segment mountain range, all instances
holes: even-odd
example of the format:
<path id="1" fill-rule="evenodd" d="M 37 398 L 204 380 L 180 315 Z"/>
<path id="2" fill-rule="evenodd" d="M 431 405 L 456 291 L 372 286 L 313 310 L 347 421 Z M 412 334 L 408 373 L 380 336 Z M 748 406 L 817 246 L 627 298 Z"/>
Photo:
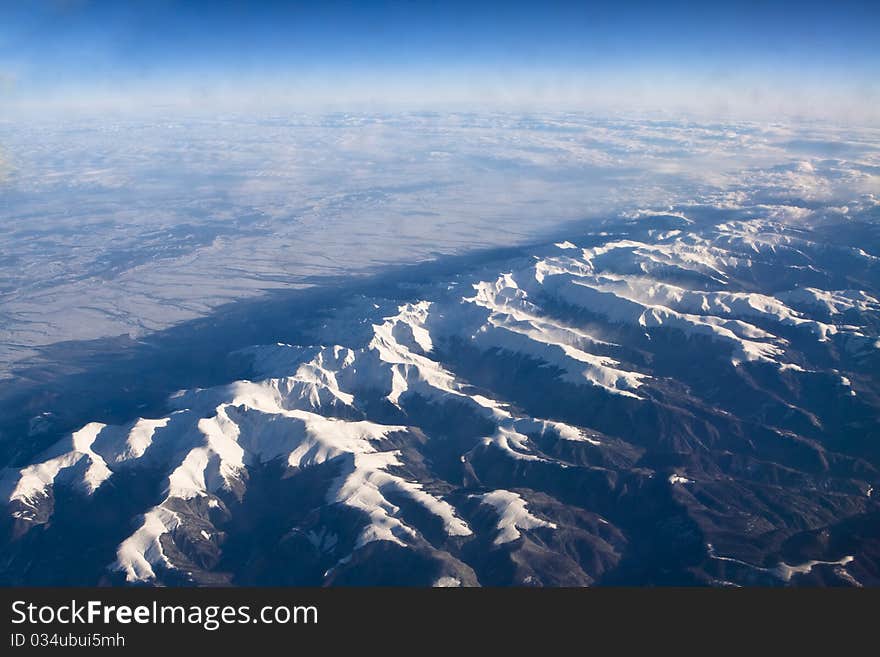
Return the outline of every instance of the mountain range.
<path id="1" fill-rule="evenodd" d="M 842 206 L 681 207 L 630 212 L 548 241 L 479 260 L 465 269 L 397 283 L 392 294 L 356 294 L 318 318 L 310 340 L 280 341 L 232 349 L 224 356 L 245 376 L 177 391 L 148 417 L 85 418 L 39 454 L 18 450 L 0 479 L 3 502 L 1 580 L 5 584 L 568 586 L 600 585 L 880 586 L 880 470 L 880 202 L 868 195 Z M 31 435 L 40 435 L 41 415 L 30 420 Z"/>

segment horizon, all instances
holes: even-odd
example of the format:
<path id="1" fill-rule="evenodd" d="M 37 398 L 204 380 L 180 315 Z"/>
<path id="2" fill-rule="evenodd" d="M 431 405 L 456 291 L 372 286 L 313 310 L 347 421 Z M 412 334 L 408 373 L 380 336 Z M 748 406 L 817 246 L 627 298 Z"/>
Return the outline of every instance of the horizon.
<path id="1" fill-rule="evenodd" d="M 880 123 L 880 93 L 876 73 L 880 59 L 873 32 L 880 10 L 863 3 L 812 3 L 750 2 L 701 7 L 679 3 L 657 8 L 646 2 L 602 3 L 549 2 L 537 9 L 528 3 L 330 3 L 316 7 L 302 3 L 185 3 L 174 0 L 121 5 L 100 0 L 37 1 L 0 10 L 0 114 L 13 118 L 43 113 L 176 111 L 191 112 L 375 111 L 418 110 L 564 111 L 640 115 L 722 116 L 740 120 L 801 119 L 868 125 Z"/>

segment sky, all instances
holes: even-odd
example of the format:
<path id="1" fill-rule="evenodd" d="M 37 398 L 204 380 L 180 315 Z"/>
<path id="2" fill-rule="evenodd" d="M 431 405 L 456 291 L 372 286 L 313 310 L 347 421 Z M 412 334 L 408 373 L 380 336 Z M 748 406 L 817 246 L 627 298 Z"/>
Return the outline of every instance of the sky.
<path id="1" fill-rule="evenodd" d="M 878 122 L 880 51 L 877 42 L 880 2 L 634 2 L 623 0 L 596 2 L 477 2 L 369 2 L 268 2 L 151 0 L 127 2 L 96 0 L 0 0 L 0 108 L 143 107 L 173 105 L 214 108 L 293 106 L 356 109 L 385 105 L 422 109 L 437 107 L 534 107 L 579 110 L 687 112 L 715 115 L 794 115 L 852 122 Z"/>

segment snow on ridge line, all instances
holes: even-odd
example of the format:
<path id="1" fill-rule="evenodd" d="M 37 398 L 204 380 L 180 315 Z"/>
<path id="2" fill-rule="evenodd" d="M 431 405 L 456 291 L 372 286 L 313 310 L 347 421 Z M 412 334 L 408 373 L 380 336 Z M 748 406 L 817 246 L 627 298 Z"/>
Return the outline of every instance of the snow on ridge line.
<path id="1" fill-rule="evenodd" d="M 731 345 L 737 353 L 739 360 L 761 360 L 778 363 L 776 358 L 784 352 L 778 343 L 785 343 L 779 338 L 741 319 L 726 319 L 713 316 L 681 313 L 661 305 L 647 305 L 620 295 L 613 290 L 608 291 L 568 274 L 543 275 L 543 286 L 546 293 L 569 304 L 607 318 L 611 322 L 634 326 L 640 326 L 646 329 L 663 327 L 676 329 L 688 334 L 703 335 Z"/>
<path id="2" fill-rule="evenodd" d="M 576 384 L 589 384 L 603 388 L 610 393 L 640 399 L 633 391 L 649 376 L 638 372 L 622 369 L 620 362 L 607 356 L 593 354 L 586 350 L 589 345 L 614 346 L 579 329 L 565 326 L 541 315 L 540 308 L 528 299 L 528 292 L 520 288 L 513 273 L 500 275 L 495 281 L 485 281 L 474 284 L 475 295 L 462 301 L 486 309 L 487 315 L 483 324 L 471 335 L 471 341 L 485 349 L 498 348 L 514 353 L 521 353 L 558 367 L 564 371 L 566 380 Z"/>
<path id="3" fill-rule="evenodd" d="M 118 546 L 116 560 L 109 566 L 110 570 L 123 572 L 129 583 L 150 581 L 156 578 L 155 567 L 161 565 L 168 568 L 175 567 L 166 555 L 161 542 L 162 536 L 178 528 L 181 524 L 180 516 L 175 512 L 158 505 L 143 515 L 140 527 Z"/>
<path id="4" fill-rule="evenodd" d="M 357 351 L 353 363 L 358 366 L 360 377 L 347 382 L 354 385 L 365 379 L 384 392 L 389 402 L 399 405 L 407 394 L 416 394 L 443 402 L 451 400 L 466 404 L 496 425 L 496 431 L 485 439 L 497 444 L 510 456 L 522 459 L 535 458 L 527 447 L 528 438 L 517 430 L 527 425 L 531 431 L 542 433 L 551 428 L 563 440 L 585 440 L 581 431 L 562 423 L 530 418 L 517 418 L 496 400 L 464 391 L 466 384 L 428 354 L 418 352 L 425 344 L 398 341 L 398 336 L 408 336 L 409 332 L 398 329 L 398 324 L 405 323 L 416 334 L 423 330 L 428 334 L 429 310 L 434 304 L 419 302 L 400 306 L 398 315 L 386 317 L 383 324 L 374 325 L 374 336 L 365 349 Z"/>
<path id="5" fill-rule="evenodd" d="M 785 582 L 790 582 L 793 577 L 798 574 L 809 574 L 813 568 L 820 565 L 837 566 L 842 568 L 854 561 L 854 555 L 847 555 L 838 560 L 833 561 L 811 560 L 798 564 L 790 564 L 780 561 L 775 566 L 767 567 L 759 566 L 736 558 L 718 555 L 715 550 L 713 545 L 707 544 L 707 548 L 710 558 L 719 561 L 734 563 L 756 571 L 767 573 Z"/>
<path id="6" fill-rule="evenodd" d="M 101 423 L 93 422 L 74 432 L 51 447 L 42 455 L 42 460 L 18 470 L 7 469 L 3 477 L 3 492 L 9 502 L 17 501 L 32 507 L 39 499 L 47 496 L 49 489 L 59 482 L 69 483 L 86 494 L 92 495 L 112 473 L 103 458 L 91 449 L 96 438 L 106 425 Z"/>
<path id="7" fill-rule="evenodd" d="M 97 436 L 92 446 L 93 450 L 102 456 L 109 465 L 121 465 L 141 458 L 153 446 L 157 430 L 167 427 L 170 421 L 170 417 L 155 419 L 138 418 L 134 423 L 121 427 L 105 426 Z"/>
<path id="8" fill-rule="evenodd" d="M 270 454 L 264 454 L 265 446 L 242 445 L 237 424 L 228 417 L 239 407 L 294 418 L 303 406 L 310 411 L 320 410 L 322 397 L 327 393 L 335 401 L 349 405 L 355 403 L 355 395 L 344 388 L 356 389 L 359 377 L 353 375 L 356 361 L 361 365 L 359 374 L 374 382 L 376 377 L 385 378 L 389 385 L 388 400 L 399 402 L 400 396 L 411 388 L 418 392 L 456 398 L 471 403 L 480 412 L 506 428 L 494 436 L 502 446 L 517 445 L 509 453 L 521 459 L 527 452 L 527 438 L 516 430 L 524 420 L 514 417 L 499 404 L 491 400 L 462 392 L 460 383 L 438 363 L 412 349 L 428 351 L 432 343 L 429 331 L 424 325 L 430 303 L 421 302 L 401 306 L 399 315 L 388 318 L 384 324 L 374 326 L 374 338 L 362 353 L 336 346 L 307 353 L 298 347 L 292 364 L 296 369 L 293 375 L 256 382 L 241 381 L 211 389 L 183 391 L 174 397 L 174 404 L 182 414 L 190 407 L 200 413 L 213 409 L 213 415 L 200 418 L 184 443 L 184 450 L 169 472 L 167 490 L 169 496 L 188 499 L 218 488 L 230 488 L 249 460 L 278 457 L 284 449 L 276 445 Z M 140 420 L 128 429 L 91 424 L 76 433 L 72 451 L 63 440 L 48 460 L 20 471 L 15 496 L 23 498 L 45 493 L 45 488 L 54 483 L 59 472 L 85 459 L 88 465 L 82 481 L 85 491 L 91 494 L 113 471 L 107 464 L 135 463 L 148 451 L 155 430 L 168 426 L 171 416 L 155 420 Z M 580 431 L 559 423 L 525 420 L 531 429 L 542 433 L 549 428 L 566 440 L 585 439 Z M 340 421 L 324 418 L 316 413 L 299 419 L 325 423 L 324 429 Z M 302 446 L 293 445 L 289 458 L 291 467 L 298 466 L 296 450 L 307 450 Z M 333 452 L 333 446 L 309 446 L 317 455 Z M 100 453 L 90 448 L 97 435 L 101 444 Z M 272 349 L 275 356 L 287 350 L 287 346 L 277 345 Z M 309 395 L 301 394 L 303 382 L 309 385 Z M 329 370 L 323 365 L 339 365 L 340 371 Z M 379 431 L 402 430 L 402 426 L 379 429 Z M 406 323 L 408 331 L 399 330 L 400 323 Z M 367 355 L 371 356 L 366 363 L 359 363 Z M 100 454 L 107 454 L 107 463 Z"/>
<path id="9" fill-rule="evenodd" d="M 682 236 L 675 236 L 670 244 L 650 244 L 630 239 L 612 241 L 582 250 L 580 257 L 568 255 L 538 258 L 529 269 L 514 273 L 513 277 L 527 281 L 522 294 L 548 295 L 623 324 L 639 324 L 647 328 L 663 326 L 672 327 L 685 332 L 703 334 L 732 345 L 735 351 L 733 363 L 758 360 L 786 366 L 783 360 L 785 340 L 748 322 L 745 318 L 756 318 L 782 325 L 807 328 L 821 341 L 828 341 L 832 336 L 843 334 L 877 344 L 861 333 L 858 326 L 834 324 L 808 317 L 806 307 L 795 309 L 785 304 L 787 299 L 804 299 L 806 293 L 798 291 L 771 296 L 755 292 L 732 292 L 725 290 L 694 290 L 671 284 L 644 267 L 644 257 L 656 262 L 656 254 L 663 254 L 668 264 L 697 272 L 710 272 L 727 278 L 726 266 L 738 266 L 744 262 L 742 254 L 710 246 L 699 246 L 703 238 L 693 234 L 688 238 L 692 244 L 684 245 Z M 814 298 L 829 305 L 830 315 L 844 308 L 854 308 L 864 312 L 874 309 L 876 300 L 863 293 L 828 293 L 817 291 L 809 293 Z M 597 258 L 619 251 L 627 255 L 597 265 Z M 477 300 L 492 289 L 484 286 Z M 630 262 L 640 264 L 633 272 Z"/>
<path id="10" fill-rule="evenodd" d="M 784 301 L 796 304 L 801 304 L 805 307 L 818 308 L 832 316 L 842 314 L 849 310 L 854 310 L 860 313 L 875 312 L 880 312 L 880 301 L 861 290 L 825 290 L 809 287 L 805 287 L 776 294 Z"/>
<path id="11" fill-rule="evenodd" d="M 353 454 L 347 469 L 336 481 L 328 494 L 328 502 L 340 503 L 363 512 L 369 519 L 356 541 L 355 550 L 373 541 L 388 541 L 406 546 L 406 540 L 415 538 L 418 533 L 399 518 L 400 509 L 385 497 L 385 492 L 397 492 L 405 495 L 443 520 L 445 531 L 451 536 L 467 536 L 473 533 L 465 522 L 459 518 L 455 510 L 449 503 L 426 492 L 420 483 L 408 481 L 387 471 L 387 467 L 404 465 L 399 459 L 400 452 L 394 451 Z"/>
<path id="12" fill-rule="evenodd" d="M 416 532 L 399 515 L 400 509 L 385 497 L 386 490 L 406 495 L 443 520 L 446 532 L 453 536 L 467 536 L 472 531 L 448 503 L 426 492 L 418 482 L 410 482 L 387 471 L 386 467 L 402 465 L 397 451 L 377 451 L 370 441 L 391 431 L 406 430 L 402 427 L 349 422 L 325 418 L 310 411 L 286 410 L 274 387 L 268 390 L 260 388 L 266 383 L 241 382 L 224 389 L 233 394 L 233 401 L 218 405 L 215 416 L 199 420 L 198 430 L 205 438 L 205 444 L 190 451 L 169 477 L 167 502 L 212 494 L 232 486 L 240 469 L 246 467 L 249 453 L 273 458 L 281 451 L 277 440 L 244 426 L 243 414 L 270 413 L 286 420 L 299 419 L 345 427 L 372 427 L 375 431 L 356 446 L 349 445 L 338 453 L 325 452 L 323 458 L 342 456 L 348 459 L 347 469 L 328 492 L 327 503 L 339 503 L 359 509 L 368 519 L 357 540 L 356 549 L 372 541 L 383 540 L 405 544 L 416 537 Z M 399 342 L 397 337 L 424 336 L 417 330 L 410 333 L 395 330 L 397 321 L 424 324 L 428 305 L 402 306 L 401 313 L 374 327 L 374 337 L 365 351 L 346 353 L 344 360 L 345 368 L 353 370 L 364 355 L 379 355 L 379 361 L 391 369 L 389 399 L 397 402 L 415 381 L 420 392 L 432 390 L 444 397 L 450 396 L 473 404 L 498 424 L 497 432 L 486 440 L 499 444 L 512 458 L 539 459 L 529 452 L 528 437 L 519 430 L 541 433 L 552 430 L 562 439 L 599 443 L 576 428 L 562 423 L 515 417 L 494 400 L 462 392 L 456 378 L 438 363 L 410 348 L 425 349 L 428 341 L 418 338 L 406 345 Z M 120 546 L 116 567 L 135 580 L 154 577 L 153 569 L 144 567 L 144 563 L 169 566 L 161 550 L 161 535 L 174 529 L 174 523 L 159 523 L 157 519 L 178 518 L 167 515 L 168 509 L 161 505 L 148 512 L 149 522 Z M 291 445 L 288 430 L 283 449 L 290 449 L 288 464 L 292 467 L 305 466 L 304 454 L 316 454 L 314 446 Z M 327 349 L 320 349 L 313 357 L 320 363 Z M 376 377 L 376 363 L 367 368 L 370 377 Z M 147 554 L 131 554 L 138 546 L 146 548 Z M 348 383 L 358 380 L 342 377 Z"/>
<path id="13" fill-rule="evenodd" d="M 191 449 L 168 477 L 166 500 L 147 513 L 144 525 L 119 547 L 117 561 L 110 567 L 124 571 L 131 582 L 156 577 L 152 566 L 172 567 L 161 550 L 161 536 L 175 529 L 178 524 L 163 521 L 178 518 L 167 506 L 175 500 L 187 500 L 233 490 L 250 463 L 285 456 L 289 467 L 308 467 L 335 458 L 348 458 L 347 472 L 337 480 L 328 493 L 328 503 L 340 503 L 362 511 L 367 519 L 355 549 L 375 540 L 387 540 L 404 544 L 418 535 L 399 515 L 401 510 L 386 499 L 384 492 L 391 491 L 406 495 L 443 520 L 446 531 L 453 536 L 469 535 L 471 531 L 449 504 L 425 491 L 420 484 L 385 471 L 388 466 L 402 466 L 398 451 L 379 451 L 376 443 L 392 432 L 407 431 L 406 426 L 381 425 L 367 421 L 350 421 L 325 417 L 310 411 L 285 409 L 271 390 L 262 395 L 253 393 L 255 384 L 247 383 L 247 394 L 236 394 L 233 401 L 217 406 L 214 416 L 199 419 L 197 429 L 204 439 L 203 444 Z"/>
<path id="14" fill-rule="evenodd" d="M 692 290 L 642 276 L 602 274 L 589 280 L 584 277 L 578 283 L 588 282 L 593 287 L 648 307 L 659 307 L 690 316 L 698 314 L 739 319 L 745 317 L 767 319 L 783 325 L 809 328 L 821 341 L 825 341 L 840 330 L 855 331 L 858 327 L 834 325 L 806 318 L 803 313 L 789 307 L 780 299 L 760 293 L 705 290 Z"/>
<path id="15" fill-rule="evenodd" d="M 116 560 L 110 569 L 125 571 L 128 581 L 145 581 L 155 578 L 155 566 L 174 568 L 162 549 L 162 536 L 174 531 L 181 523 L 180 515 L 171 508 L 176 500 L 211 499 L 217 494 L 231 490 L 248 461 L 258 456 L 271 457 L 288 452 L 289 467 L 307 467 L 336 458 L 347 459 L 346 471 L 333 483 L 327 495 L 327 503 L 340 503 L 362 511 L 368 519 L 354 549 L 376 540 L 387 540 L 404 545 L 418 534 L 400 516 L 400 509 L 385 498 L 387 491 L 403 494 L 443 520 L 445 530 L 452 536 L 467 536 L 472 531 L 448 503 L 423 490 L 423 485 L 385 471 L 390 466 L 403 466 L 398 450 L 380 451 L 374 443 L 392 432 L 405 431 L 407 427 L 338 420 L 300 411 L 281 412 L 280 416 L 305 424 L 298 436 L 299 442 L 289 440 L 292 434 L 288 431 L 283 445 L 273 436 L 257 435 L 260 429 L 235 415 L 237 406 L 218 409 L 218 417 L 200 420 L 200 429 L 206 437 L 205 445 L 192 449 L 168 477 L 167 499 L 146 513 L 141 527 L 118 547 Z M 242 448 L 242 443 L 252 450 L 261 446 L 268 450 L 263 453 Z M 262 411 L 251 409 L 240 413 L 266 415 Z M 274 423 L 262 423 L 277 430 Z"/>
<path id="16" fill-rule="evenodd" d="M 441 519 L 448 536 L 471 536 L 472 530 L 449 503 L 425 491 L 420 483 L 407 480 L 386 471 L 389 466 L 402 466 L 398 451 L 371 451 L 364 449 L 358 452 L 350 452 L 343 455 L 348 461 L 343 472 L 333 483 L 327 494 L 328 504 L 339 503 L 362 512 L 367 520 L 355 543 L 355 550 L 375 541 L 388 541 L 404 546 L 417 538 L 418 533 L 400 517 L 400 508 L 387 499 L 388 492 L 405 495 Z M 145 513 L 140 527 L 118 546 L 116 562 L 110 564 L 109 569 L 124 572 L 128 582 L 149 581 L 155 579 L 157 566 L 172 570 L 178 568 L 167 556 L 162 546 L 163 536 L 171 533 L 183 524 L 180 514 L 169 508 L 179 498 L 173 489 L 164 502 Z M 200 534 L 204 540 L 210 540 L 210 534 L 204 531 Z M 201 496 L 210 498 L 208 491 L 202 491 Z"/>
<path id="17" fill-rule="evenodd" d="M 534 515 L 528 510 L 526 502 L 519 494 L 508 490 L 498 489 L 488 493 L 472 495 L 470 497 L 479 500 L 481 504 L 492 506 L 499 517 L 495 528 L 499 532 L 493 541 L 493 545 L 498 546 L 517 540 L 521 537 L 521 530 L 528 530 L 538 528 L 543 528 L 557 529 L 556 524 L 539 518 Z"/>

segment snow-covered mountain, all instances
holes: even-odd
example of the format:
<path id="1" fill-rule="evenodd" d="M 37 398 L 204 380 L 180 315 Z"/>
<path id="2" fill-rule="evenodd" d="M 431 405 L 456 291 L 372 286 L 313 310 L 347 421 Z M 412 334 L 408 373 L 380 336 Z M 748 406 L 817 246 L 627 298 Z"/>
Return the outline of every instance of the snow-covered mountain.
<path id="1" fill-rule="evenodd" d="M 173 394 L 162 417 L 132 418 L 124 425 L 88 421 L 39 455 L 3 471 L 0 493 L 7 504 L 2 580 L 11 583 L 45 582 L 47 564 L 69 559 L 69 581 L 165 584 L 348 584 L 485 585 L 696 584 L 880 584 L 880 372 L 880 204 L 866 196 L 844 213 L 823 208 L 780 219 L 776 211 L 722 212 L 692 218 L 688 210 L 637 212 L 549 244 L 408 288 L 405 300 L 367 297 L 327 318 L 318 344 L 259 344 L 229 356 L 249 363 L 249 379 Z"/>

